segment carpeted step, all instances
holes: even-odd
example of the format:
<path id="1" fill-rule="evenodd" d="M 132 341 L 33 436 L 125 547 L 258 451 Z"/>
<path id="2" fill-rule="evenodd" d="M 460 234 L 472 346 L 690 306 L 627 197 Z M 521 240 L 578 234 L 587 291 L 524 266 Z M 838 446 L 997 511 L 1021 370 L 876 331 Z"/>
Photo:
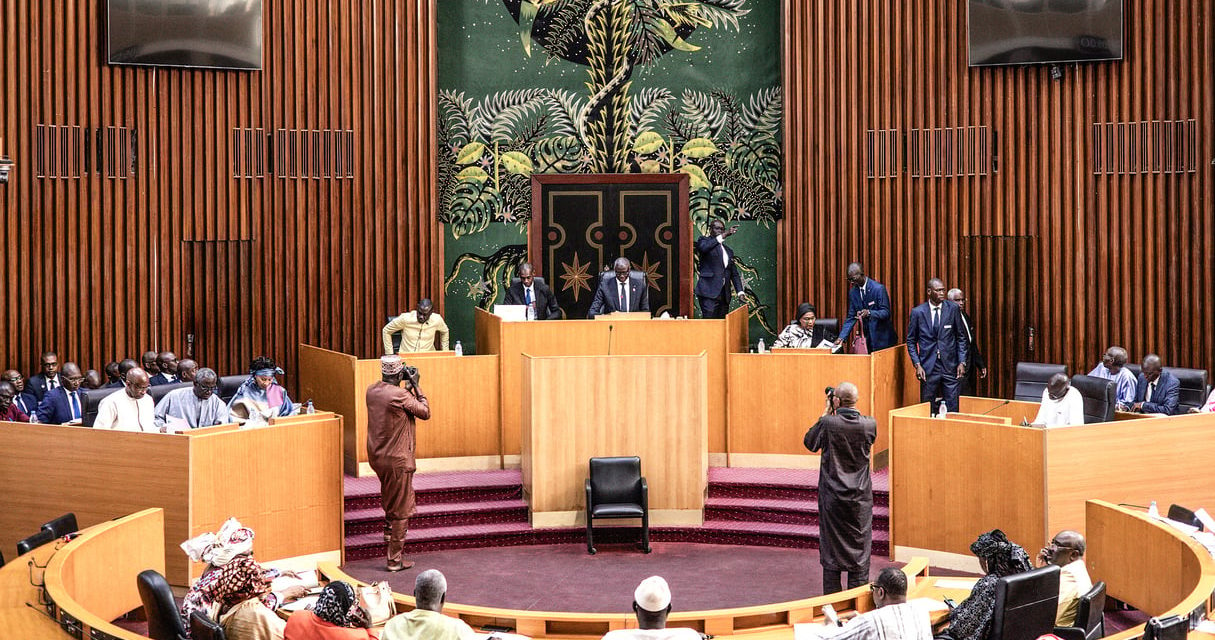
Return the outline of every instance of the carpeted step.
<path id="1" fill-rule="evenodd" d="M 431 504 L 418 505 L 409 522 L 410 529 L 422 529 L 468 525 L 514 522 L 528 522 L 528 506 L 522 499 L 478 502 Z M 345 528 L 347 535 L 369 533 L 382 530 L 384 519 L 383 508 L 377 507 L 373 508 L 345 511 Z"/>
<path id="2" fill-rule="evenodd" d="M 501 500 L 516 500 L 522 498 L 522 475 L 520 470 L 509 469 L 505 470 L 439 472 L 414 474 L 413 485 L 417 504 L 473 503 Z M 345 509 L 357 511 L 380 507 L 380 486 L 377 476 L 359 477 L 346 476 L 344 480 Z"/>
<path id="3" fill-rule="evenodd" d="M 405 553 L 436 550 L 488 546 L 502 546 L 516 544 L 531 544 L 533 531 L 528 521 L 502 523 L 465 525 L 424 529 L 410 528 L 406 536 Z M 346 560 L 382 556 L 386 554 L 387 546 L 381 529 L 375 532 L 345 535 Z"/>
<path id="4" fill-rule="evenodd" d="M 815 525 L 772 523 L 768 522 L 741 522 L 725 520 L 706 520 L 701 530 L 709 541 L 719 538 L 721 544 L 749 544 L 765 546 L 780 546 L 802 548 L 818 548 L 819 538 L 819 526 Z M 889 545 L 889 531 L 874 528 L 873 532 L 872 553 L 886 555 Z"/>
<path id="5" fill-rule="evenodd" d="M 812 469 L 733 468 L 727 467 L 710 467 L 708 471 L 708 497 L 715 498 L 771 499 L 817 501 L 818 470 Z M 875 505 L 889 505 L 889 475 L 887 470 L 880 470 L 872 473 L 872 480 Z"/>
<path id="6" fill-rule="evenodd" d="M 796 500 L 765 498 L 732 498 L 712 497 L 707 499 L 704 512 L 706 520 L 753 521 L 792 524 L 818 525 L 818 500 Z M 888 529 L 889 506 L 875 504 L 873 512 L 873 526 L 876 531 Z"/>

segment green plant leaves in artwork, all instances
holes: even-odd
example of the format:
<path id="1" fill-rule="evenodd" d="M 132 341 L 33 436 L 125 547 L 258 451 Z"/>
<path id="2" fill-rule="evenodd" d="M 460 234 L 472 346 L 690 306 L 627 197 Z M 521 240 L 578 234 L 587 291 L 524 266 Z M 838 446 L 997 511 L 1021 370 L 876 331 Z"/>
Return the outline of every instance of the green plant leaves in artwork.
<path id="1" fill-rule="evenodd" d="M 712 187 L 711 182 L 703 170 L 698 166 L 692 164 L 688 164 L 680 168 L 680 172 L 684 173 L 690 176 L 690 189 L 694 190 Z"/>
<path id="2" fill-rule="evenodd" d="M 707 138 L 694 138 L 685 143 L 680 152 L 690 158 L 704 158 L 712 155 L 718 152 L 718 148 L 712 140 Z"/>
<path id="3" fill-rule="evenodd" d="M 513 151 L 501 154 L 499 158 L 501 163 L 510 173 L 518 175 L 530 175 L 533 171 L 533 164 L 530 158 L 521 152 Z"/>
<path id="4" fill-rule="evenodd" d="M 532 40 L 531 33 L 539 8 L 532 0 L 522 0 L 519 9 L 519 18 L 518 23 L 520 36 L 524 50 L 526 56 L 530 57 Z"/>
<path id="5" fill-rule="evenodd" d="M 656 152 L 667 143 L 659 133 L 652 131 L 647 131 L 640 134 L 635 140 L 633 150 L 639 154 L 648 154 Z"/>
<path id="6" fill-rule="evenodd" d="M 687 52 L 699 51 L 701 47 L 688 43 L 680 38 L 671 24 L 664 19 L 660 18 L 647 18 L 645 22 L 647 29 L 657 34 L 669 45 L 675 49 Z"/>
<path id="7" fill-rule="evenodd" d="M 478 182 L 483 182 L 488 179 L 488 175 L 481 167 L 471 166 L 465 168 L 457 174 L 457 179 L 462 180 L 468 180 Z"/>
<path id="8" fill-rule="evenodd" d="M 462 147 L 457 157 L 456 163 L 461 166 L 472 164 L 480 160 L 485 151 L 485 145 L 480 142 L 472 142 Z M 460 176 L 463 177 L 463 171 Z"/>
<path id="9" fill-rule="evenodd" d="M 645 160 L 640 163 L 640 166 L 642 173 L 653 174 L 661 173 L 663 168 L 662 164 L 655 160 Z"/>

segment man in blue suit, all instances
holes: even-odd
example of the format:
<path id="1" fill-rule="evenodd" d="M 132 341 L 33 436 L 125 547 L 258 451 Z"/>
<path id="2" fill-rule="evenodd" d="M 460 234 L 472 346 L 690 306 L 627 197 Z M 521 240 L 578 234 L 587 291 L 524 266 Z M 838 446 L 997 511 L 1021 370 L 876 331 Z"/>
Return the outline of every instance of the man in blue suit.
<path id="1" fill-rule="evenodd" d="M 40 356 L 41 372 L 30 376 L 27 385 L 27 391 L 33 394 L 38 401 L 42 401 L 47 392 L 61 385 L 62 381 L 59 371 L 59 362 L 55 351 L 47 351 Z"/>
<path id="2" fill-rule="evenodd" d="M 593 318 L 597 315 L 621 311 L 649 311 L 648 286 L 644 274 L 631 273 L 631 263 L 627 258 L 621 257 L 616 259 L 613 265 L 615 278 L 602 277 L 588 313 L 588 318 Z"/>
<path id="3" fill-rule="evenodd" d="M 839 333 L 838 344 L 842 344 L 849 334 L 856 322 L 860 321 L 869 352 L 891 347 L 897 344 L 898 339 L 893 327 L 890 300 L 886 289 L 881 283 L 867 277 L 860 263 L 853 263 L 848 266 L 847 278 L 850 283 L 848 313 L 847 317 Z"/>
<path id="4" fill-rule="evenodd" d="M 709 225 L 710 234 L 696 240 L 695 248 L 699 261 L 697 282 L 694 291 L 704 319 L 720 319 L 725 317 L 730 305 L 731 291 L 729 286 L 733 285 L 733 294 L 738 296 L 743 290 L 742 278 L 733 264 L 734 251 L 724 243 L 725 239 L 738 231 L 738 225 L 733 225 L 727 230 L 721 219 L 713 219 Z"/>
<path id="5" fill-rule="evenodd" d="M 1141 374 L 1138 376 L 1134 403 L 1131 410 L 1141 413 L 1153 413 L 1169 415 L 1177 415 L 1179 411 L 1179 401 L 1180 381 L 1170 373 L 1163 370 L 1161 358 L 1156 354 L 1149 354 L 1142 362 Z"/>
<path id="6" fill-rule="evenodd" d="M 39 405 L 36 412 L 38 422 L 48 424 L 63 424 L 83 419 L 85 398 L 79 390 L 84 377 L 76 363 L 68 362 L 63 365 L 61 375 L 61 386 L 52 389 L 48 392 Z"/>
<path id="7" fill-rule="evenodd" d="M 961 321 L 961 311 L 958 305 L 946 299 L 946 287 L 940 278 L 931 278 L 928 283 L 928 301 L 914 308 L 911 313 L 906 334 L 907 351 L 916 371 L 916 376 L 921 382 L 921 401 L 934 402 L 935 398 L 941 397 L 949 411 L 958 411 L 958 400 L 961 380 L 964 376 L 968 353 L 968 340 Z M 932 410 L 936 413 L 937 407 L 934 403 Z"/>
<path id="8" fill-rule="evenodd" d="M 0 376 L 0 381 L 8 382 L 13 385 L 18 394 L 14 397 L 13 403 L 17 408 L 28 416 L 33 417 L 39 402 L 35 395 L 27 390 L 25 380 L 19 371 L 10 369 L 3 372 Z"/>

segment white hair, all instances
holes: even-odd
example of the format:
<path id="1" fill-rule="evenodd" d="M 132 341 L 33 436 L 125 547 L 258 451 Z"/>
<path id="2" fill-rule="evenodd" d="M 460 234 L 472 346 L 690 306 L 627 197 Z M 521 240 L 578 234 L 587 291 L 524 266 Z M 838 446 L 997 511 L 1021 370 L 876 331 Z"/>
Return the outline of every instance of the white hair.
<path id="1" fill-rule="evenodd" d="M 414 594 L 418 607 L 423 608 L 437 607 L 442 600 L 447 590 L 447 582 L 445 577 L 439 570 L 431 569 L 422 572 L 416 577 Z"/>

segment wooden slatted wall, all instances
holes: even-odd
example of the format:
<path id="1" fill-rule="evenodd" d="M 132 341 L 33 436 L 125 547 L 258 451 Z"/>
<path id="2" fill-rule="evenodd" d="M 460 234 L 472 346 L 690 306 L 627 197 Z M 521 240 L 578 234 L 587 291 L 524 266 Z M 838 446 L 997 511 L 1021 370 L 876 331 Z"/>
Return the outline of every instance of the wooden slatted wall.
<path id="1" fill-rule="evenodd" d="M 105 3 L 94 0 L 8 0 L 0 5 L 0 91 L 0 136 L 18 167 L 8 185 L 0 186 L 0 210 L 9 238 L 0 251 L 0 297 L 7 303 L 0 335 L 0 365 L 32 371 L 42 348 L 58 348 L 61 359 L 99 368 L 107 361 L 154 348 L 184 353 L 191 333 L 198 361 L 223 373 L 242 373 L 253 355 L 269 352 L 292 371 L 299 342 L 370 356 L 378 353 L 383 318 L 428 295 L 442 305 L 440 228 L 434 212 L 435 0 L 334 1 L 264 0 L 264 70 L 253 72 L 117 67 L 104 64 Z M 273 134 L 283 130 L 306 140 L 307 157 L 291 158 L 290 172 L 274 169 Z"/>
<path id="2" fill-rule="evenodd" d="M 1215 224 L 1212 165 L 1215 154 L 1215 52 L 1213 48 L 1214 11 L 1210 2 L 1124 0 L 1125 58 L 1122 62 L 1062 66 L 1063 79 L 1052 80 L 1048 66 L 968 69 L 965 0 L 856 1 L 810 0 L 785 3 L 786 175 L 787 217 L 779 227 L 780 302 L 787 311 L 806 298 L 818 302 L 821 315 L 845 313 L 844 269 L 851 260 L 863 261 L 872 275 L 890 286 L 900 337 L 912 306 L 924 300 L 925 280 L 933 274 L 965 287 L 975 313 L 1008 297 L 1003 289 L 1018 280 L 994 269 L 983 277 L 967 277 L 966 238 L 996 236 L 1034 238 L 1037 339 L 1034 360 L 1067 363 L 1073 372 L 1092 367 L 1107 344 L 1122 343 L 1136 359 L 1154 350 L 1175 366 L 1215 367 Z M 918 153 L 916 131 L 982 127 L 990 150 L 990 171 L 959 171 L 950 176 L 913 176 L 913 157 L 899 170 L 874 171 L 874 132 L 881 132 L 888 145 L 893 130 L 904 140 L 903 158 Z M 1163 144 L 1162 149 L 1139 150 L 1141 144 Z"/>

